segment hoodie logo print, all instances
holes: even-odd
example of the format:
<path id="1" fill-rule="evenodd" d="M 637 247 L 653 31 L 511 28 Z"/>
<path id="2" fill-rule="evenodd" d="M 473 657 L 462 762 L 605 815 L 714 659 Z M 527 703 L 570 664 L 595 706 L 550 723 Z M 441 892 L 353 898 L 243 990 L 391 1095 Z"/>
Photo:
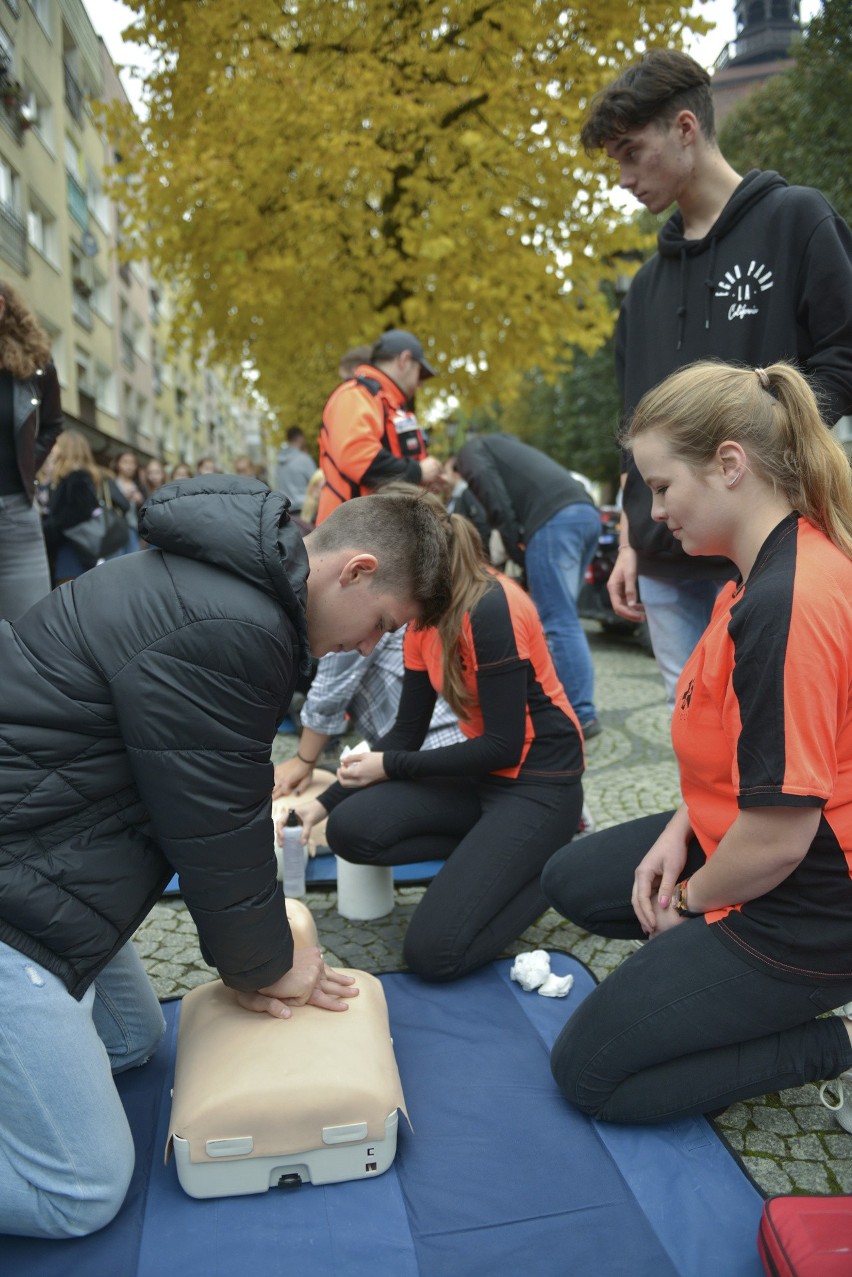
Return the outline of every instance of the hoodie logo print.
<path id="1" fill-rule="evenodd" d="M 760 293 L 772 288 L 774 283 L 772 271 L 765 266 L 752 260 L 745 271 L 738 265 L 727 271 L 716 287 L 715 297 L 728 299 L 732 302 L 728 310 L 728 320 L 740 319 L 760 313 L 757 304 Z"/>

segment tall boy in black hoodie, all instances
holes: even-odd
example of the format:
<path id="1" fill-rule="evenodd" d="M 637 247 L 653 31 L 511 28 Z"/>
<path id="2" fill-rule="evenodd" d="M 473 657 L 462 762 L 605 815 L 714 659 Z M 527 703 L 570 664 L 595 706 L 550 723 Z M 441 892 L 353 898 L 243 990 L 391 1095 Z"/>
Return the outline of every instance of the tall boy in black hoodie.
<path id="1" fill-rule="evenodd" d="M 706 357 L 760 366 L 786 358 L 808 376 L 830 425 L 852 409 L 852 233 L 830 205 L 815 189 L 789 186 L 776 172 L 753 170 L 742 179 L 726 161 L 716 142 L 710 76 L 696 61 L 677 51 L 653 50 L 595 97 L 580 137 L 588 150 L 604 148 L 620 167 L 620 183 L 654 214 L 678 204 L 658 236 L 658 252 L 637 272 L 621 311 L 616 332 L 616 371 L 628 419 L 643 394 L 681 366 Z M 650 495 L 630 456 L 623 457 L 624 513 L 620 552 L 608 586 L 616 613 L 633 621 L 647 617 L 654 649 L 672 709 L 679 672 L 708 622 L 720 581 L 731 573 L 727 560 L 687 557 L 667 527 L 652 523 Z"/>

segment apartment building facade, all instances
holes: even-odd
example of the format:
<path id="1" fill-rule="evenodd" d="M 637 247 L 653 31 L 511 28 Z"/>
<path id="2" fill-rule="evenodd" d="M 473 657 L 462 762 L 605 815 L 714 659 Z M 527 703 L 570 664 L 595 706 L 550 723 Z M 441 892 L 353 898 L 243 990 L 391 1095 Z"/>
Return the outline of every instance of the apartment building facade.
<path id="1" fill-rule="evenodd" d="M 127 99 L 106 48 L 94 29 L 81 0 L 0 0 L 0 275 L 25 296 L 51 338 L 67 423 L 85 432 L 100 460 L 107 462 L 125 447 L 132 447 L 143 461 L 158 455 L 169 465 L 211 454 L 224 470 L 240 452 L 260 457 L 262 410 L 244 390 L 240 376 L 192 357 L 172 341 L 169 324 L 172 306 L 144 261 L 132 260 L 121 234 L 119 211 L 105 193 L 105 173 L 113 158 L 109 143 L 96 124 L 90 105 L 93 100 Z"/>

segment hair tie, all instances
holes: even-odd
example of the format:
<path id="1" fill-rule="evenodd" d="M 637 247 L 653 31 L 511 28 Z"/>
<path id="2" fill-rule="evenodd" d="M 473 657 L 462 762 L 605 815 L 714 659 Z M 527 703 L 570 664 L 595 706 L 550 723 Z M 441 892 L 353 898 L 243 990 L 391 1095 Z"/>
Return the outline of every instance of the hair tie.
<path id="1" fill-rule="evenodd" d="M 768 372 L 763 368 L 755 368 L 754 371 L 763 389 L 769 391 L 771 388 L 770 378 Z"/>

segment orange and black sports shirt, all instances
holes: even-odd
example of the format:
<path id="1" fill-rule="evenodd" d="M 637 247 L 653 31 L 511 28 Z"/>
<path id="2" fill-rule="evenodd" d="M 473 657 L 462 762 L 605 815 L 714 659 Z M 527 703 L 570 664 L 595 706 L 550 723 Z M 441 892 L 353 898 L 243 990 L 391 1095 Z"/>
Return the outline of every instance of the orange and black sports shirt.
<path id="1" fill-rule="evenodd" d="M 464 681 L 473 698 L 466 717 L 459 722 L 467 741 L 437 749 L 420 751 L 420 733 L 444 684 L 441 639 L 434 627 L 418 631 L 409 625 L 404 642 L 405 675 L 397 723 L 375 749 L 383 751 L 387 776 L 397 779 L 431 776 L 481 776 L 491 774 L 509 779 L 552 781 L 578 778 L 583 772 L 583 747 L 579 724 L 556 675 L 536 609 L 528 595 L 508 579 L 496 573 L 485 594 L 463 620 L 460 647 Z"/>
<path id="2" fill-rule="evenodd" d="M 321 468 L 325 479 L 318 508 L 317 523 L 321 523 L 337 506 L 350 499 L 371 493 L 382 484 L 395 479 L 419 483 L 421 476 L 419 461 L 426 456 L 425 439 L 413 414 L 408 409 L 405 393 L 383 371 L 370 365 L 360 365 L 354 377 L 340 384 L 326 402 L 319 439 Z"/>
<path id="3" fill-rule="evenodd" d="M 852 974 L 852 567 L 852 562 L 809 522 L 792 513 L 774 529 L 762 546 L 746 583 L 733 582 L 723 587 L 709 626 L 681 674 L 672 726 L 673 742 L 680 766 L 682 792 L 693 830 L 704 852 L 710 857 L 742 808 L 818 806 L 823 812 L 815 838 L 800 865 L 771 892 L 743 905 L 708 913 L 707 921 L 719 927 L 719 937 L 748 959 L 792 980 L 807 980 L 811 974 Z"/>

